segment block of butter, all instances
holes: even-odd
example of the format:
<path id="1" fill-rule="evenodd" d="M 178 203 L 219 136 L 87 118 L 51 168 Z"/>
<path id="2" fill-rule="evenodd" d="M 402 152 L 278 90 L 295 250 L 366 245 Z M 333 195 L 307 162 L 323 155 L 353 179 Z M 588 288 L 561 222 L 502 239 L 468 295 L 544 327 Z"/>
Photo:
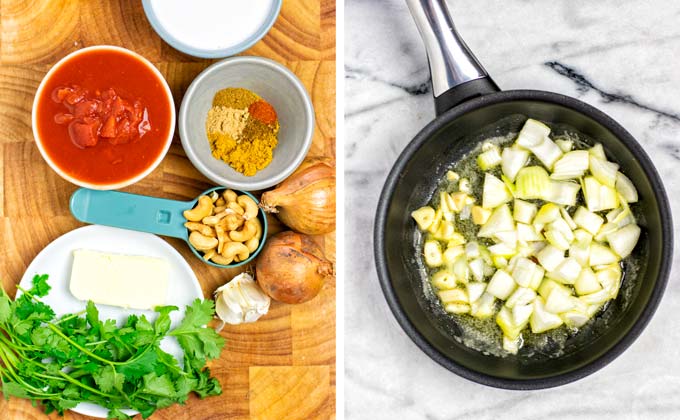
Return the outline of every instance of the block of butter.
<path id="1" fill-rule="evenodd" d="M 153 257 L 121 255 L 81 249 L 73 252 L 74 257 L 70 282 L 70 291 L 77 298 L 81 300 L 91 300 L 96 303 L 143 310 L 148 310 L 165 304 L 168 285 L 169 269 L 167 261 L 161 258 Z"/>

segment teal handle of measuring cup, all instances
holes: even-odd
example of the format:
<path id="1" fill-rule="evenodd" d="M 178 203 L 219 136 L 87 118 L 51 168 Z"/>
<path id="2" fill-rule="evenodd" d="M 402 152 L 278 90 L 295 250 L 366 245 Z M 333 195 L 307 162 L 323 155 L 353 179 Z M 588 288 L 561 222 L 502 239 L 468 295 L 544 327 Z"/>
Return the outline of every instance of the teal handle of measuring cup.
<path id="1" fill-rule="evenodd" d="M 182 225 L 186 222 L 182 212 L 194 206 L 195 201 L 186 202 L 152 197 L 114 191 L 104 191 L 81 188 L 73 193 L 70 200 L 70 209 L 75 218 L 85 223 L 96 224 L 145 232 L 188 240 L 188 230 Z"/>

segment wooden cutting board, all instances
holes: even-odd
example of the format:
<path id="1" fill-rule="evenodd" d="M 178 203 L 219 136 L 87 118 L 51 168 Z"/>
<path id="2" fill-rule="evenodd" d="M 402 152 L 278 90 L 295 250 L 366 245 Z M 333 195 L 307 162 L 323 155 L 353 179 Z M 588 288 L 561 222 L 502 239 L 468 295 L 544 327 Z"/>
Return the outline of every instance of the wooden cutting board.
<path id="1" fill-rule="evenodd" d="M 82 225 L 69 214 L 68 199 L 76 187 L 57 176 L 42 159 L 34 143 L 31 128 L 31 110 L 34 93 L 47 70 L 64 55 L 82 47 L 100 44 L 119 45 L 136 51 L 155 63 L 168 80 L 178 107 L 186 89 L 195 76 L 213 62 L 187 56 L 166 45 L 154 32 L 144 16 L 140 0 L 0 0 L 0 236 L 0 276 L 6 289 L 12 294 L 26 267 L 41 249 L 57 237 Z M 335 283 L 327 284 L 318 297 L 307 303 L 295 306 L 274 303 L 269 313 L 256 323 L 226 328 L 221 334 L 228 340 L 221 357 L 209 365 L 222 384 L 223 395 L 202 400 L 193 397 L 185 406 L 176 406 L 156 412 L 154 419 L 190 420 L 219 419 L 326 419 L 335 417 Z M 304 82 L 313 100 L 317 124 L 310 156 L 335 156 L 335 0 L 285 0 L 278 20 L 268 35 L 244 54 L 268 57 L 287 65 Z M 186 157 L 176 134 L 170 152 L 156 171 L 126 191 L 175 199 L 190 199 L 212 185 L 192 165 Z M 211 267 L 198 261 L 181 240 L 168 240 L 190 263 L 201 283 L 206 297 L 237 273 Z M 8 402 L 0 398 L 0 417 L 10 419 L 59 418 L 54 414 L 48 417 L 25 400 L 13 398 Z M 317 239 L 331 260 L 335 260 L 334 233 Z M 83 419 L 87 417 L 68 412 L 65 419 Z"/>

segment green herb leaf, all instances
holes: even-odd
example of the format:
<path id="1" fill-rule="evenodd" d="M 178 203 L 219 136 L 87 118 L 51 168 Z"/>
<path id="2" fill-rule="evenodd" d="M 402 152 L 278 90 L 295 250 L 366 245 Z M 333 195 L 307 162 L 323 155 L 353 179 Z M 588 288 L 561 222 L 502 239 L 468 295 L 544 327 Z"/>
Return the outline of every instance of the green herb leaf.
<path id="1" fill-rule="evenodd" d="M 35 275 L 32 280 L 33 287 L 28 291 L 33 295 L 39 297 L 43 297 L 47 295 L 51 289 L 51 287 L 47 282 L 49 276 L 46 274 L 41 275 Z"/>

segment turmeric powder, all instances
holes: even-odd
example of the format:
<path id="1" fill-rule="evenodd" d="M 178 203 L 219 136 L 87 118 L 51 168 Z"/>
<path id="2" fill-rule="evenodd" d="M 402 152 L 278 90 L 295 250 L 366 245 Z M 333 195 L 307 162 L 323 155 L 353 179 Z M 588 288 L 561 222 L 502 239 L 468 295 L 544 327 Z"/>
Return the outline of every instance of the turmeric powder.
<path id="1" fill-rule="evenodd" d="M 273 157 L 273 150 L 277 144 L 277 136 L 279 129 L 279 123 L 274 108 L 255 93 L 243 88 L 226 88 L 216 93 L 213 100 L 213 105 L 208 114 L 206 121 L 206 132 L 213 156 L 227 163 L 235 170 L 247 176 L 252 176 L 270 164 Z"/>

